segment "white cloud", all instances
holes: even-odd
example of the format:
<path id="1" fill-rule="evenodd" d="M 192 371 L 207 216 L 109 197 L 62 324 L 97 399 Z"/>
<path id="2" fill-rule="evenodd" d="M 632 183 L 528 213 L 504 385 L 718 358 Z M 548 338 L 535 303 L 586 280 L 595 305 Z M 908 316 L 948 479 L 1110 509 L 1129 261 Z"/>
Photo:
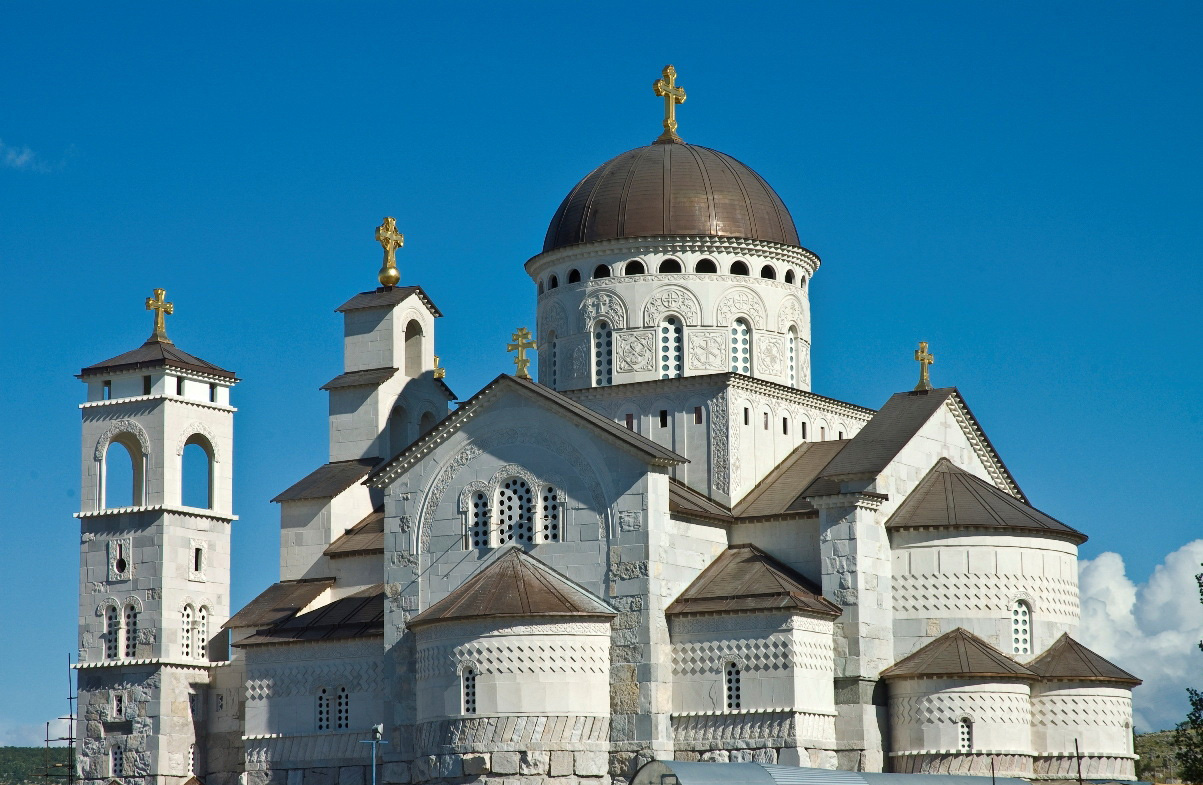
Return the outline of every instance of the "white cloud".
<path id="1" fill-rule="evenodd" d="M 1169 729 L 1184 718 L 1189 709 L 1184 688 L 1203 689 L 1203 654 L 1197 646 L 1203 635 L 1203 608 L 1194 576 L 1203 570 L 1203 540 L 1194 540 L 1166 556 L 1145 583 L 1137 584 L 1127 577 L 1122 555 L 1108 551 L 1091 560 L 1082 560 L 1079 566 L 1082 615 L 1079 639 L 1085 645 L 1144 680 L 1144 684 L 1134 691 L 1134 720 L 1138 731 Z"/>
<path id="2" fill-rule="evenodd" d="M 0 719 L 0 746 L 10 746 L 41 747 L 45 744 L 46 727 L 45 723 L 21 723 Z M 68 736 L 69 726 L 68 721 L 60 718 L 50 719 L 50 734 L 52 738 Z M 63 746 L 66 742 L 54 741 L 51 746 Z"/>
<path id="3" fill-rule="evenodd" d="M 53 165 L 44 160 L 41 156 L 27 146 L 11 146 L 0 140 L 0 167 L 10 168 L 25 171 L 44 173 L 58 169 L 65 165 L 65 160 Z"/>

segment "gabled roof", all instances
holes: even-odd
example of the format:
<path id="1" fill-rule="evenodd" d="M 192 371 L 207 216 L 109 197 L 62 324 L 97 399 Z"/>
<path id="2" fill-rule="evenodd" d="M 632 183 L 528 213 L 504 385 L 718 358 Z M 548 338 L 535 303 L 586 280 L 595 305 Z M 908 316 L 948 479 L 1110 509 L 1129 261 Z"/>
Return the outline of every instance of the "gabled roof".
<path id="1" fill-rule="evenodd" d="M 1064 633 L 1043 653 L 1027 664 L 1027 668 L 1046 679 L 1121 683 L 1136 686 L 1143 681 L 1115 665 Z"/>
<path id="2" fill-rule="evenodd" d="M 1016 662 L 983 640 L 962 628 L 957 628 L 934 640 L 900 661 L 882 671 L 881 678 L 911 678 L 920 677 L 1036 679 L 1038 675 Z"/>
<path id="3" fill-rule="evenodd" d="M 84 368 L 78 374 L 79 378 L 120 372 L 168 367 L 191 371 L 212 376 L 236 380 L 236 374 L 182 351 L 169 341 L 151 338 L 138 348 Z"/>
<path id="4" fill-rule="evenodd" d="M 330 390 L 347 387 L 364 386 L 376 386 L 391 378 L 398 372 L 398 368 L 384 367 L 347 372 L 335 377 L 321 387 L 320 390 Z"/>
<path id="5" fill-rule="evenodd" d="M 888 530 L 941 527 L 999 529 L 1042 533 L 1064 537 L 1078 544 L 1087 541 L 1085 535 L 1026 504 L 988 482 L 957 467 L 948 458 L 941 458 L 902 503 L 886 524 Z"/>
<path id="6" fill-rule="evenodd" d="M 236 643 L 239 647 L 280 643 L 340 640 L 356 638 L 382 636 L 384 631 L 384 614 L 385 592 L 383 584 L 378 584 L 308 612 L 289 618 Z"/>
<path id="7" fill-rule="evenodd" d="M 348 529 L 331 543 L 324 551 L 325 555 L 336 558 L 383 552 L 384 546 L 384 507 L 380 506 L 354 526 Z"/>
<path id="8" fill-rule="evenodd" d="M 821 589 L 810 581 L 754 546 L 746 544 L 732 546 L 705 568 L 693 582 L 665 611 L 666 615 L 725 612 L 739 612 L 751 610 L 779 610 L 800 611 L 835 617 L 842 613 L 840 607 L 821 596 Z"/>
<path id="9" fill-rule="evenodd" d="M 805 489 L 804 496 L 814 496 L 838 494 L 841 480 L 874 478 L 887 468 L 898 454 L 941 407 L 951 399 L 973 435 L 972 441 L 978 441 L 1001 476 L 1001 480 L 1023 501 L 1027 500 L 956 388 L 949 387 L 940 389 L 911 391 L 894 394 L 886 403 L 823 470 L 820 476 Z"/>
<path id="10" fill-rule="evenodd" d="M 441 442 L 446 436 L 449 429 L 458 428 L 468 419 L 470 411 L 498 390 L 513 390 L 568 415 L 578 424 L 590 427 L 613 442 L 634 452 L 654 465 L 667 466 L 688 463 L 687 459 L 678 454 L 549 388 L 530 380 L 502 374 L 458 407 L 429 431 L 388 461 L 371 472 L 365 482 L 372 484 L 388 477 L 397 466 Z"/>
<path id="11" fill-rule="evenodd" d="M 421 288 L 417 286 L 407 286 L 405 287 L 379 287 L 375 290 L 359 293 L 337 308 L 335 312 L 344 312 L 368 308 L 392 306 L 400 303 L 406 299 L 412 294 L 416 294 L 428 308 L 435 317 L 442 317 L 441 313 Z"/>
<path id="12" fill-rule="evenodd" d="M 727 506 L 692 488 L 679 480 L 669 477 L 669 509 L 670 513 L 706 519 L 728 524 L 735 522 L 731 512 Z"/>
<path id="13" fill-rule="evenodd" d="M 845 447 L 851 444 L 850 439 L 815 442 L 805 442 L 793 451 L 736 504 L 733 513 L 738 517 L 757 517 L 816 512 L 816 508 L 801 494 L 822 473 L 824 469 Z"/>
<path id="14" fill-rule="evenodd" d="M 602 600 L 542 562 L 514 546 L 509 546 L 494 558 L 486 562 L 462 584 L 441 600 L 410 619 L 407 625 L 412 628 L 432 623 L 478 618 L 555 616 L 598 617 L 610 618 L 618 614 Z"/>
<path id="15" fill-rule="evenodd" d="M 294 501 L 310 499 L 332 498 L 353 485 L 367 475 L 378 462 L 377 458 L 362 458 L 328 463 L 320 467 L 272 499 L 272 502 Z"/>
<path id="16" fill-rule="evenodd" d="M 271 585 L 235 614 L 224 624 L 222 628 L 251 627 L 262 628 L 271 626 L 291 618 L 307 606 L 324 591 L 335 583 L 335 578 L 315 578 L 285 581 Z"/>

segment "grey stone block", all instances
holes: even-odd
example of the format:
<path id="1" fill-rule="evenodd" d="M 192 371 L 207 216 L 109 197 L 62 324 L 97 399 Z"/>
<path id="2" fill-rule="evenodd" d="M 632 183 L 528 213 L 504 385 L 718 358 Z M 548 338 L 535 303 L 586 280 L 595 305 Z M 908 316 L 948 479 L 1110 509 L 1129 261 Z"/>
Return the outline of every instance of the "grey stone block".
<path id="1" fill-rule="evenodd" d="M 455 754 L 438 756 L 437 772 L 439 777 L 445 779 L 454 778 L 458 778 L 463 775 L 462 756 Z"/>
<path id="2" fill-rule="evenodd" d="M 574 774 L 574 768 L 573 753 L 568 751 L 553 751 L 551 754 L 549 774 L 554 777 L 568 776 Z"/>
<path id="3" fill-rule="evenodd" d="M 752 751 L 744 749 L 730 751 L 728 759 L 730 763 L 743 763 L 752 762 Z"/>
<path id="4" fill-rule="evenodd" d="M 344 766 L 339 769 L 338 785 L 364 785 L 366 779 L 364 766 Z"/>
<path id="5" fill-rule="evenodd" d="M 390 762 L 383 765 L 381 773 L 383 782 L 387 785 L 408 785 L 411 779 L 410 764 L 403 762 Z"/>
<path id="6" fill-rule="evenodd" d="M 608 753 L 601 751 L 583 751 L 573 753 L 575 774 L 582 777 L 599 777 L 607 775 L 609 766 Z"/>
<path id="7" fill-rule="evenodd" d="M 490 757 L 490 753 L 478 753 L 463 755 L 462 766 L 464 776 L 475 776 L 491 773 Z"/>
<path id="8" fill-rule="evenodd" d="M 493 752 L 491 758 L 491 764 L 493 772 L 497 774 L 508 775 L 516 775 L 519 771 L 519 752 Z"/>
<path id="9" fill-rule="evenodd" d="M 728 752 L 724 750 L 714 750 L 703 753 L 700 758 L 704 762 L 717 762 L 724 763 L 729 762 L 730 757 Z"/>
<path id="10" fill-rule="evenodd" d="M 329 767 L 314 768 L 306 769 L 303 776 L 305 785 L 337 785 L 337 769 Z"/>
<path id="11" fill-rule="evenodd" d="M 547 751 L 528 750 L 521 753 L 519 764 L 519 773 L 524 776 L 539 775 L 546 775 L 549 769 L 550 755 Z"/>
<path id="12" fill-rule="evenodd" d="M 764 748 L 752 750 L 752 761 L 757 763 L 776 764 L 778 756 L 776 750 L 772 748 Z"/>

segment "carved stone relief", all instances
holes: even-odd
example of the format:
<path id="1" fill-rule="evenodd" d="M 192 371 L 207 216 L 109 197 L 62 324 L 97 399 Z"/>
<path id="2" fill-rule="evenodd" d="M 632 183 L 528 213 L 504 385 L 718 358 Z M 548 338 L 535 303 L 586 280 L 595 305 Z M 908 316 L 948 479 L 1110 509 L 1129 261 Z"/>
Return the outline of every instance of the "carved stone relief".
<path id="1" fill-rule="evenodd" d="M 198 434 L 204 437 L 208 443 L 212 451 L 213 463 L 221 463 L 221 458 L 218 449 L 215 437 L 210 429 L 205 425 L 198 421 L 194 421 L 181 430 L 181 434 L 176 446 L 176 453 L 179 457 L 183 455 L 187 442 L 192 436 Z"/>
<path id="2" fill-rule="evenodd" d="M 791 325 L 797 327 L 800 336 L 804 334 L 805 310 L 800 300 L 792 295 L 784 300 L 778 314 L 778 331 L 785 334 Z"/>
<path id="3" fill-rule="evenodd" d="M 98 439 L 93 458 L 97 461 L 102 461 L 109 444 L 116 436 L 127 433 L 135 437 L 139 444 L 143 455 L 149 459 L 151 447 L 149 438 L 144 428 L 134 420 L 124 419 L 112 423 L 101 435 Z"/>
<path id="4" fill-rule="evenodd" d="M 581 304 L 581 311 L 584 322 L 583 331 L 587 332 L 592 330 L 593 325 L 599 318 L 605 318 L 613 329 L 621 329 L 627 326 L 626 308 L 621 299 L 611 291 L 605 290 L 599 290 L 589 294 Z"/>
<path id="5" fill-rule="evenodd" d="M 755 368 L 758 374 L 780 375 L 782 371 L 782 364 L 784 352 L 781 336 L 769 335 L 759 335 L 755 343 Z"/>
<path id="6" fill-rule="evenodd" d="M 798 362 L 798 376 L 801 387 L 802 386 L 809 390 L 811 380 L 810 373 L 810 343 L 800 339 L 798 350 L 799 355 Z"/>
<path id="7" fill-rule="evenodd" d="M 615 335 L 617 347 L 617 370 L 621 372 L 652 371 L 655 354 L 655 339 L 654 332 L 649 330 L 622 332 Z"/>
<path id="8" fill-rule="evenodd" d="M 657 326 L 662 317 L 666 314 L 672 313 L 679 314 L 684 320 L 686 325 L 693 326 L 700 324 L 701 309 L 697 299 L 691 292 L 681 286 L 667 286 L 655 291 L 644 306 L 643 321 L 644 325 L 650 327 Z"/>
<path id="9" fill-rule="evenodd" d="M 549 342 L 549 335 L 553 333 L 558 337 L 564 336 L 568 331 L 568 322 L 566 314 L 562 306 L 557 302 L 549 302 L 539 310 L 539 323 L 538 338 L 540 345 Z"/>
<path id="10" fill-rule="evenodd" d="M 727 336 L 725 331 L 719 330 L 692 330 L 687 333 L 688 355 L 688 366 L 690 370 L 699 370 L 722 371 L 726 369 L 727 344 Z"/>
<path id="11" fill-rule="evenodd" d="M 735 289 L 722 297 L 716 309 L 716 324 L 729 325 L 739 316 L 746 316 L 751 322 L 753 327 L 757 329 L 764 329 L 766 321 L 765 314 L 765 308 L 760 298 L 753 291 L 746 289 Z"/>
<path id="12" fill-rule="evenodd" d="M 722 391 L 708 402 L 713 486 L 717 490 L 726 494 L 731 492 L 729 468 L 730 455 L 728 441 L 727 393 Z"/>

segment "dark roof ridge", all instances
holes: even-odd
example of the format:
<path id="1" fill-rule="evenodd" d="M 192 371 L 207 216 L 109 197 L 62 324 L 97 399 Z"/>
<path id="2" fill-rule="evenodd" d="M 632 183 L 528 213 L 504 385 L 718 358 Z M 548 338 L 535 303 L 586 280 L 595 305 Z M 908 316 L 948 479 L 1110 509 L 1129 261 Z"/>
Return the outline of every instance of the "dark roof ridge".
<path id="1" fill-rule="evenodd" d="M 237 382 L 236 374 L 186 352 L 171 342 L 151 337 L 139 347 L 81 369 L 77 378 L 120 372 L 163 367 L 168 367 L 231 380 Z"/>
<path id="2" fill-rule="evenodd" d="M 931 641 L 914 652 L 883 670 L 880 675 L 882 679 L 899 678 L 943 677 L 952 678 L 1015 678 L 1029 680 L 1037 679 L 1038 675 L 963 627 L 957 627 Z"/>
<path id="3" fill-rule="evenodd" d="M 1063 634 L 1044 652 L 1026 664 L 1028 668 L 1047 680 L 1110 682 L 1135 686 L 1144 682 L 1140 679 L 1091 650 L 1067 634 Z"/>
<path id="4" fill-rule="evenodd" d="M 819 586 L 751 542 L 729 546 L 701 571 L 697 576 L 665 610 L 665 615 L 693 615 L 705 613 L 739 613 L 751 611 L 807 612 L 835 617 L 843 613 L 839 607 L 823 596 Z"/>

